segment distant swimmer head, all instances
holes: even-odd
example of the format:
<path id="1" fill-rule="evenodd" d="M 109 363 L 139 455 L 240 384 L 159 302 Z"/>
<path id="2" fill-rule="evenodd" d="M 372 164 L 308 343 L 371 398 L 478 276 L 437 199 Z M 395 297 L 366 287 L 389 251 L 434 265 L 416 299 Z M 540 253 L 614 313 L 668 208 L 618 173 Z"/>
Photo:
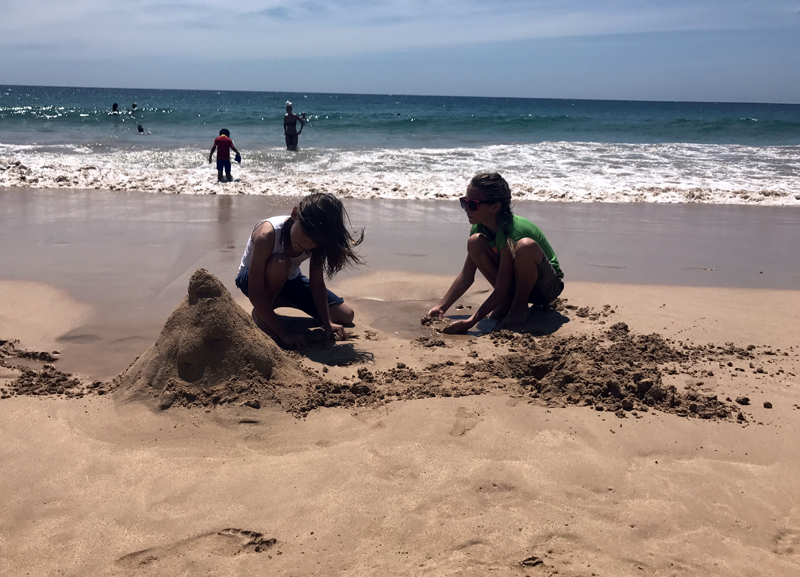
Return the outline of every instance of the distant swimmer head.
<path id="1" fill-rule="evenodd" d="M 138 126 L 138 131 L 139 133 L 143 133 L 144 131 L 143 127 L 140 123 Z"/>
<path id="2" fill-rule="evenodd" d="M 117 112 L 118 110 L 118 103 L 114 102 L 112 106 L 112 111 Z"/>
<path id="3" fill-rule="evenodd" d="M 293 105 L 291 101 L 286 101 L 285 107 L 288 109 L 292 109 L 293 107 Z"/>
<path id="4" fill-rule="evenodd" d="M 137 104 L 134 102 L 132 105 L 132 110 L 135 110 L 137 108 Z"/>
<path id="5" fill-rule="evenodd" d="M 230 137 L 230 132 L 228 129 L 224 128 L 220 130 L 219 135 L 224 135 L 228 137 Z"/>

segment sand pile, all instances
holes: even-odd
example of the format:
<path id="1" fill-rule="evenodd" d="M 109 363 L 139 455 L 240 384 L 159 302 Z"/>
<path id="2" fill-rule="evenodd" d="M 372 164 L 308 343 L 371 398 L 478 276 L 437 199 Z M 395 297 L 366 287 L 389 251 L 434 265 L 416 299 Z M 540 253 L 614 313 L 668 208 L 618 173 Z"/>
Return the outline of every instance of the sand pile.
<path id="1" fill-rule="evenodd" d="M 165 410 L 175 403 L 188 406 L 208 406 L 235 402 L 257 408 L 266 401 L 289 407 L 302 390 L 301 384 L 309 378 L 255 324 L 250 317 L 234 300 L 222 283 L 205 269 L 198 269 L 189 281 L 188 294 L 167 320 L 157 341 L 114 380 L 125 396 L 150 401 L 157 400 L 158 407 Z"/>
<path id="2" fill-rule="evenodd" d="M 0 339 L 0 362 L 6 362 L 8 359 L 19 358 L 43 361 L 48 362 L 52 362 L 59 359 L 60 351 L 35 351 L 19 348 L 19 341 L 14 339 L 8 340 L 4 340 Z"/>
<path id="3" fill-rule="evenodd" d="M 19 348 L 19 340 L 0 340 L 0 367 L 6 370 L 0 371 L 0 398 L 4 399 L 19 395 L 39 396 L 44 395 L 63 395 L 69 398 L 79 398 L 90 393 L 106 394 L 107 390 L 99 380 L 88 384 L 73 375 L 59 370 L 51 363 L 58 360 L 60 351 L 38 351 Z M 47 362 L 39 369 L 20 364 L 17 359 Z"/>
<path id="4" fill-rule="evenodd" d="M 683 374 L 708 378 L 714 376 L 711 370 L 697 371 L 696 366 L 711 361 L 730 366 L 730 359 L 743 360 L 756 359 L 754 347 L 740 348 L 731 345 L 689 345 L 669 342 L 657 334 L 642 335 L 632 333 L 625 323 L 617 323 L 596 335 L 538 336 L 507 331 L 496 332 L 480 338 L 491 339 L 500 351 L 491 358 L 474 359 L 474 353 L 468 354 L 465 362 L 444 361 L 415 370 L 402 363 L 388 370 L 372 371 L 364 367 L 344 382 L 325 381 L 309 385 L 302 405 L 296 406 L 297 412 L 304 413 L 317 407 L 346 406 L 366 406 L 394 401 L 438 396 L 453 397 L 494 392 L 527 399 L 532 403 L 556 407 L 579 405 L 599 411 L 610 411 L 622 418 L 654 409 L 686 417 L 748 421 L 739 406 L 730 399 L 721 400 L 703 390 L 704 381 L 700 378 L 688 379 L 682 388 L 665 383 L 665 376 Z M 425 340 L 417 339 L 412 343 L 426 347 L 438 336 Z"/>
<path id="5" fill-rule="evenodd" d="M 494 361 L 486 361 L 478 370 L 489 371 L 515 378 L 521 386 L 528 390 L 530 397 L 551 405 L 569 404 L 588 405 L 599 411 L 612 411 L 622 418 L 630 411 L 646 411 L 652 408 L 682 416 L 690 416 L 708 419 L 744 418 L 736 407 L 700 390 L 698 381 L 679 390 L 673 385 L 665 385 L 662 378 L 664 373 L 673 371 L 671 364 L 686 362 L 697 350 L 685 351 L 673 347 L 658 334 L 640 335 L 631 333 L 625 323 L 617 323 L 599 336 L 581 335 L 558 339 L 547 338 L 536 341 L 500 333 L 494 338 L 513 343 L 513 347 L 522 351 L 500 357 Z"/>

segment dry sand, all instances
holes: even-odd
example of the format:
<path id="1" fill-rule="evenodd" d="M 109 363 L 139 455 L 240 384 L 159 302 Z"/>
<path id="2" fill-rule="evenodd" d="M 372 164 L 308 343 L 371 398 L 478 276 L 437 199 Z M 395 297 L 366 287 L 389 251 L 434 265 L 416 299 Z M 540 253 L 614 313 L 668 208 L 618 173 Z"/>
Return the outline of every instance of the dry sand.
<path id="1" fill-rule="evenodd" d="M 554 575 L 796 575 L 800 565 L 800 521 L 797 446 L 800 419 L 797 351 L 800 294 L 791 292 L 570 284 L 562 313 L 566 319 L 554 336 L 501 338 L 442 336 L 419 327 L 416 338 L 383 329 L 388 317 L 405 316 L 415 323 L 432 300 L 396 300 L 405 289 L 391 273 L 375 273 L 360 280 L 352 292 L 373 291 L 387 302 L 352 299 L 362 316 L 351 341 L 286 354 L 287 359 L 351 390 L 358 384 L 386 395 L 334 397 L 333 408 L 313 408 L 302 419 L 274 404 L 255 409 L 238 402 L 153 410 L 140 402 L 125 402 L 123 392 L 78 397 L 17 395 L 2 402 L 2 547 L 5 575 L 317 574 L 322 575 Z M 540 352 L 554 339 L 599 338 L 620 321 L 636 336 L 656 330 L 689 357 L 659 364 L 664 385 L 723 399 L 748 396 L 750 405 L 723 404 L 741 409 L 747 420 L 683 417 L 654 408 L 628 411 L 626 418 L 558 398 L 547 400 L 505 370 L 463 377 L 465 367 L 524 353 L 528 344 Z M 420 297 L 436 295 L 447 279 L 431 276 L 416 285 Z M 438 376 L 415 396 L 407 371 Z M 476 289 L 463 302 L 474 307 L 482 296 Z M 527 329 L 542 332 L 534 318 Z M 639 360 L 646 373 L 654 364 Z M 349 297 L 347 282 L 338 289 Z"/>
<path id="2" fill-rule="evenodd" d="M 534 312 L 521 332 L 491 334 L 485 321 L 467 336 L 443 336 L 419 321 L 450 283 L 452 276 L 379 270 L 341 278 L 333 287 L 357 309 L 357 323 L 348 342 L 314 344 L 299 353 L 270 348 L 271 359 L 289 371 L 261 374 L 262 386 L 232 395 L 186 396 L 187 386 L 218 388 L 217 373 L 170 373 L 164 382 L 184 383 L 170 403 L 160 403 L 163 388 L 149 392 L 131 379 L 108 380 L 133 361 L 93 359 L 88 341 L 77 365 L 59 335 L 79 335 L 92 322 L 102 343 L 110 338 L 96 319 L 98 308 L 49 285 L 0 280 L 0 338 L 20 338 L 0 346 L 0 384 L 6 397 L 0 403 L 0 482 L 4 496 L 0 518 L 0 575 L 13 575 L 793 575 L 800 573 L 800 466 L 800 291 L 570 282 L 556 311 Z M 223 288 L 205 293 L 209 321 L 228 314 L 247 321 Z M 129 333 L 153 336 L 126 344 L 142 353 L 159 337 L 132 319 L 112 327 L 116 339 Z M 252 327 L 234 322 L 222 338 L 214 330 L 194 340 L 215 339 L 225 350 Z M 461 301 L 465 315 L 485 297 L 486 284 L 478 282 Z M 180 312 L 175 323 L 203 331 L 203 316 Z M 320 330 L 298 315 L 286 321 L 314 336 Z M 146 391 L 149 402 L 130 397 L 133 390 Z M 138 362 L 170 363 L 145 354 Z M 184 296 L 190 274 L 182 274 Z M 292 394 L 273 394 L 279 386 Z"/>

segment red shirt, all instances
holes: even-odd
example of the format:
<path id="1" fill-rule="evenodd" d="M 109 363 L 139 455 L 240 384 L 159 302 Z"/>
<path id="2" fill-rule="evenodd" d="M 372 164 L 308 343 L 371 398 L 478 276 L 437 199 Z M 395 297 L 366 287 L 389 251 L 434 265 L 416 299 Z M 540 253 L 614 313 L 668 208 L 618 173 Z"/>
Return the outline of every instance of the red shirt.
<path id="1" fill-rule="evenodd" d="M 233 145 L 233 141 L 228 137 L 224 135 L 220 135 L 215 139 L 214 144 L 217 148 L 217 160 L 230 160 L 230 149 Z"/>

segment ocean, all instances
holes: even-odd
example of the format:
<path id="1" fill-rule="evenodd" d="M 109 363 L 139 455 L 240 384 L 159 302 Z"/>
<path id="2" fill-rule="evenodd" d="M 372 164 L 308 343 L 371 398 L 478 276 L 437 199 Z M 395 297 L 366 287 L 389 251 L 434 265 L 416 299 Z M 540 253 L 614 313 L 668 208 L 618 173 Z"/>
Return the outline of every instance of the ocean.
<path id="1" fill-rule="evenodd" d="M 0 86 L 0 187 L 109 189 L 179 194 L 248 194 L 301 195 L 320 190 L 351 198 L 446 199 L 461 196 L 471 175 L 493 169 L 505 175 L 516 199 L 560 201 L 800 205 L 800 105 L 728 103 L 608 101 L 384 95 L 114 89 Z M 233 168 L 234 183 L 217 183 L 215 166 L 207 163 L 212 142 L 222 128 L 228 128 L 244 160 Z M 282 123 L 285 100 L 291 100 L 297 113 L 305 112 L 309 120 L 301 134 L 299 152 L 285 150 Z M 116 101 L 122 114 L 110 113 Z"/>

